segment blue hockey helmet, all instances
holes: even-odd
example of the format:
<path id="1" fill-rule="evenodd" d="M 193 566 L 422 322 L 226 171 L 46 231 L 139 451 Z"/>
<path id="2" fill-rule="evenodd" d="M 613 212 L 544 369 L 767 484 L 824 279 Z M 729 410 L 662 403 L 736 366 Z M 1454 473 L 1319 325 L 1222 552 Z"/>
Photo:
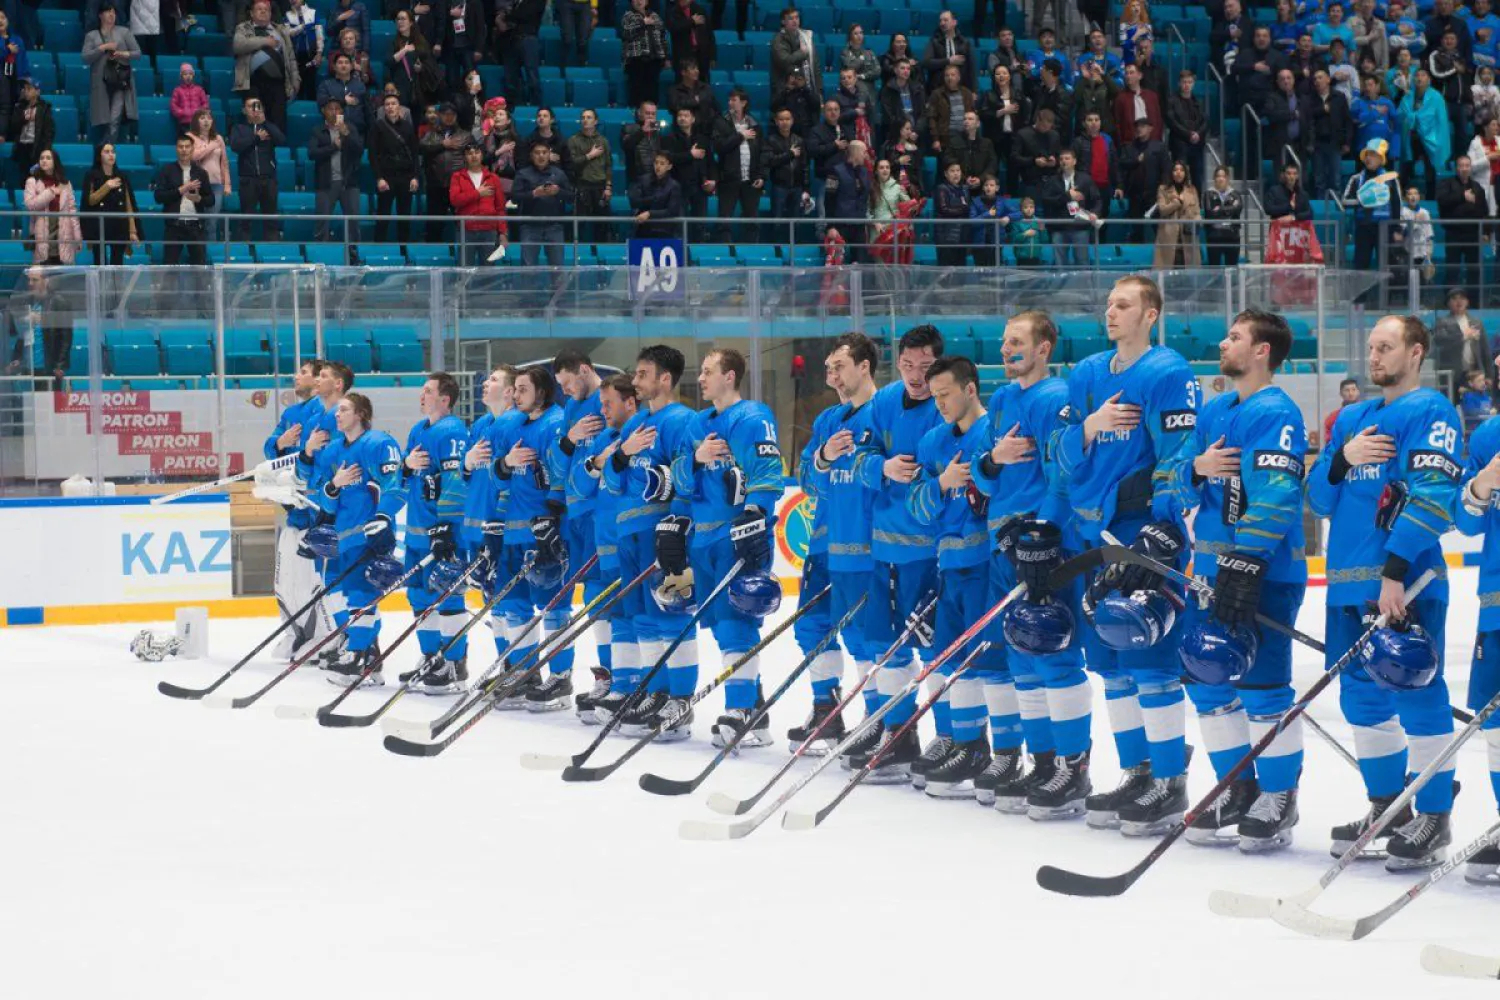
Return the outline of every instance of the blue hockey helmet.
<path id="1" fill-rule="evenodd" d="M 456 560 L 446 559 L 435 561 L 428 570 L 428 589 L 439 594 L 446 592 L 451 588 L 457 588 L 460 579 L 464 573 L 466 568 L 464 564 Z"/>
<path id="2" fill-rule="evenodd" d="M 1076 624 L 1072 610 L 1066 605 L 1049 597 L 1041 601 L 1018 600 L 1011 603 L 1002 614 L 1002 632 L 1007 643 L 1022 653 L 1039 656 L 1060 653 L 1073 643 Z"/>
<path id="3" fill-rule="evenodd" d="M 737 576 L 728 586 L 728 600 L 735 610 L 746 616 L 762 619 L 775 613 L 780 607 L 782 595 L 781 583 L 770 573 L 762 570 Z"/>
<path id="4" fill-rule="evenodd" d="M 1252 629 L 1227 625 L 1213 618 L 1204 618 L 1194 623 L 1185 633 L 1179 649 L 1179 660 L 1185 674 L 1195 682 L 1208 685 L 1229 685 L 1246 674 L 1252 668 L 1258 649 L 1258 637 Z"/>
<path id="5" fill-rule="evenodd" d="M 683 574 L 669 575 L 659 569 L 653 575 L 651 581 L 651 597 L 662 611 L 669 613 L 690 614 L 696 611 L 693 576 L 691 570 Z"/>
<path id="6" fill-rule="evenodd" d="M 1084 607 L 1101 642 L 1114 650 L 1139 650 L 1149 648 L 1164 638 L 1174 625 L 1181 602 L 1170 591 L 1138 590 L 1128 596 L 1112 593 L 1096 601 L 1086 594 Z"/>
<path id="7" fill-rule="evenodd" d="M 319 524 L 308 529 L 302 543 L 316 558 L 327 559 L 335 558 L 339 551 L 339 532 L 332 524 Z"/>
<path id="8" fill-rule="evenodd" d="M 401 578 L 405 572 L 403 564 L 398 560 L 387 555 L 378 557 L 370 561 L 364 572 L 366 582 L 379 591 L 385 591 L 394 586 Z"/>
<path id="9" fill-rule="evenodd" d="M 539 558 L 533 559 L 526 573 L 526 579 L 531 586 L 544 590 L 552 590 L 561 586 L 567 570 L 566 560 L 544 560 Z"/>
<path id="10" fill-rule="evenodd" d="M 1411 691 L 1426 687 L 1435 679 L 1439 664 L 1439 652 L 1431 635 L 1419 624 L 1411 622 L 1403 625 L 1389 626 L 1376 630 L 1361 651 L 1361 658 L 1364 669 L 1378 686 L 1393 692 Z"/>

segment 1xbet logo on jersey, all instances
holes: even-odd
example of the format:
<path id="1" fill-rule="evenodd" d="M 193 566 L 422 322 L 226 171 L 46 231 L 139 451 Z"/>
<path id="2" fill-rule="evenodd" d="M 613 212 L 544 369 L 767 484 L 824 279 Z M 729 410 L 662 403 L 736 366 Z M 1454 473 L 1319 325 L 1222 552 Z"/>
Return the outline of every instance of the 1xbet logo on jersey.
<path id="1" fill-rule="evenodd" d="M 1163 432 L 1173 432 L 1190 430 L 1196 427 L 1197 414 L 1192 410 L 1165 411 L 1160 419 Z"/>
<path id="2" fill-rule="evenodd" d="M 1457 481 L 1461 476 L 1461 470 L 1458 464 L 1447 455 L 1441 452 L 1429 451 L 1412 451 L 1410 455 L 1408 465 L 1410 472 L 1432 470 L 1440 473 L 1450 480 Z"/>

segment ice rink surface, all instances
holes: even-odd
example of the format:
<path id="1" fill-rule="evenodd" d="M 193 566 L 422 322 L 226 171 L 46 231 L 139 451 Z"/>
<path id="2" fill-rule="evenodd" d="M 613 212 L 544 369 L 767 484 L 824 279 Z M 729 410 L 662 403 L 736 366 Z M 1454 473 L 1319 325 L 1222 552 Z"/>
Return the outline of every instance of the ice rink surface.
<path id="1" fill-rule="evenodd" d="M 1500 891 L 1469 886 L 1456 873 L 1363 943 L 1306 939 L 1273 923 L 1216 918 L 1205 906 L 1210 888 L 1292 892 L 1312 884 L 1329 863 L 1327 830 L 1366 808 L 1357 774 L 1309 731 L 1298 840 L 1287 853 L 1255 858 L 1180 843 L 1123 898 L 1095 900 L 1056 897 L 1036 887 L 1033 872 L 1043 862 L 1101 875 L 1129 869 L 1151 846 L 1072 823 L 1046 825 L 899 787 L 862 787 L 815 832 L 786 833 L 775 819 L 740 843 L 687 843 L 676 836 L 681 818 L 720 819 L 702 804 L 710 790 L 749 795 L 784 758 L 784 746 L 746 752 L 688 798 L 654 798 L 635 785 L 643 770 L 687 778 L 708 760 L 708 728 L 723 702 L 717 693 L 700 707 L 694 741 L 647 750 L 603 784 L 575 785 L 518 767 L 522 752 L 574 753 L 596 734 L 567 714 L 493 713 L 439 758 L 406 760 L 382 750 L 380 728 L 337 730 L 275 718 L 275 704 L 323 704 L 337 693 L 316 671 L 300 671 L 251 709 L 223 712 L 159 695 L 158 679 L 203 686 L 270 630 L 267 620 L 214 620 L 208 661 L 141 664 L 125 648 L 140 625 L 0 630 L 1 742 L 6 758 L 0 792 L 0 998 L 434 998 L 448 996 L 726 998 L 946 997 L 1279 998 L 1496 996 L 1498 984 L 1434 978 L 1419 969 L 1418 950 L 1428 940 L 1486 954 L 1500 953 Z M 1461 751 L 1455 847 L 1478 835 L 1496 816 L 1480 739 Z M 1352 917 L 1382 906 L 1413 880 L 1364 864 L 1345 874 L 1317 908 Z M 1447 645 L 1452 701 L 1463 702 L 1476 610 L 1474 570 L 1455 570 Z M 1117 772 L 1102 710 L 1095 715 L 1095 787 L 1113 787 Z M 813 809 L 835 793 L 846 772 L 832 767 L 793 803 Z M 768 691 L 799 658 L 790 634 L 767 657 Z M 279 669 L 267 659 L 248 666 L 223 691 L 243 695 Z M 771 718 L 778 738 L 807 711 L 806 683 Z M 1353 748 L 1331 689 L 1311 714 Z M 449 702 L 409 695 L 391 715 L 430 718 Z M 1323 635 L 1322 589 L 1310 589 L 1300 627 Z M 1297 652 L 1299 690 L 1321 669 L 1316 653 Z M 1191 784 L 1195 800 L 1213 781 L 1201 753 Z M 384 694 L 360 692 L 345 707 L 368 712 Z M 486 665 L 493 647 L 484 628 L 470 662 Z M 719 665 L 711 641 L 702 641 L 706 679 Z M 628 744 L 611 739 L 595 759 L 606 761 Z M 404 646 L 387 678 L 416 660 Z M 583 687 L 593 651 L 582 651 L 578 665 Z M 409 618 L 386 616 L 387 638 Z"/>

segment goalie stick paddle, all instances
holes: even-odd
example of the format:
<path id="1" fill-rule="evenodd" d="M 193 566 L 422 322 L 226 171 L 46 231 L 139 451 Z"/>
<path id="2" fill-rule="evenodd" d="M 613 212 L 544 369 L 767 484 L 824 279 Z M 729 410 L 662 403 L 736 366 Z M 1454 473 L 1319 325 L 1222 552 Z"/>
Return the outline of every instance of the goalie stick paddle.
<path id="1" fill-rule="evenodd" d="M 286 668 L 257 690 L 247 695 L 232 699 L 216 698 L 205 700 L 204 704 L 216 708 L 242 709 L 251 706 L 272 689 L 309 661 L 321 647 L 339 635 L 345 633 L 362 617 L 377 612 L 381 601 L 406 585 L 408 581 L 432 561 L 430 553 L 414 566 L 407 570 L 389 587 L 367 604 L 353 611 L 343 626 L 326 636 L 304 655 L 288 664 Z"/>
<path id="2" fill-rule="evenodd" d="M 725 683 L 752 658 L 756 656 L 830 593 L 832 586 L 827 586 L 811 600 L 801 604 L 794 613 L 778 625 L 749 650 L 738 656 L 730 666 L 726 667 L 690 698 L 690 705 L 696 705 Z M 665 723 L 661 723 L 640 737 L 623 753 L 612 762 L 595 766 L 570 766 L 562 772 L 562 780 L 570 782 L 589 782 L 603 780 L 665 732 Z"/>
<path id="3" fill-rule="evenodd" d="M 1281 898 L 1217 889 L 1209 895 L 1210 910 L 1218 915 L 1245 918 L 1274 917 L 1285 908 L 1278 922 L 1297 920 L 1296 910 L 1304 911 L 1346 869 L 1359 859 L 1364 850 L 1404 809 L 1433 777 L 1444 770 L 1460 749 L 1500 707 L 1500 695 L 1496 695 L 1463 729 L 1455 733 L 1439 754 L 1403 788 L 1401 793 L 1324 873 L 1315 885 L 1298 893 Z"/>
<path id="4" fill-rule="evenodd" d="M 1460 951 L 1435 944 L 1429 944 L 1423 947 L 1420 957 L 1421 966 L 1426 972 L 1450 977 L 1500 980 L 1500 957 L 1484 956 Z"/>
<path id="5" fill-rule="evenodd" d="M 975 639 L 1006 606 L 1026 591 L 1023 583 L 1017 586 L 976 620 L 933 660 L 923 666 L 901 689 L 865 718 L 807 773 L 797 780 L 768 806 L 746 819 L 731 824 L 711 823 L 689 820 L 679 826 L 679 836 L 691 840 L 728 840 L 741 839 L 760 827 L 851 747 L 910 693 L 920 689 L 921 685 L 934 670 Z M 869 678 L 877 668 L 873 668 L 864 675 Z M 815 738 L 815 733 L 803 746 Z"/>
<path id="6" fill-rule="evenodd" d="M 863 608 L 869 596 L 863 593 L 856 602 L 789 674 L 747 721 L 743 729 L 715 754 L 706 767 L 690 780 L 667 779 L 650 772 L 641 775 L 638 784 L 644 790 L 653 794 L 671 796 L 687 794 L 695 790 L 731 755 L 735 753 L 738 746 L 817 658 L 827 651 Z"/>
<path id="7" fill-rule="evenodd" d="M 398 700 L 415 687 L 426 675 L 428 671 L 423 670 L 401 684 L 391 696 L 372 712 L 357 716 L 334 714 L 330 705 L 319 709 L 317 717 L 320 725 L 332 728 L 354 728 L 370 726 L 383 716 Z M 491 612 L 523 578 L 530 565 L 529 558 L 518 573 L 491 597 L 487 599 L 456 635 L 447 641 L 439 652 L 440 659 Z"/>
<path id="8" fill-rule="evenodd" d="M 867 762 L 848 779 L 843 787 L 828 803 L 814 813 L 805 813 L 789 810 L 782 815 L 782 828 L 791 831 L 811 830 L 821 825 L 827 818 L 889 755 L 898 740 L 916 725 L 968 670 L 971 664 L 991 646 L 989 641 L 980 643 L 950 675 L 944 679 L 937 691 L 920 705 L 909 719 L 898 728 L 889 743 L 875 752 Z M 910 691 L 902 691 L 892 701 L 906 696 Z"/>
<path id="9" fill-rule="evenodd" d="M 1353 643 L 1349 651 L 1324 673 L 1252 747 L 1250 751 L 1196 804 L 1186 812 L 1137 865 L 1125 872 L 1114 876 L 1093 876 L 1048 865 L 1038 869 L 1036 877 L 1041 888 L 1065 895 L 1098 897 L 1121 895 L 1137 882 L 1183 835 L 1187 829 L 1266 749 L 1351 662 L 1376 630 L 1385 625 L 1385 616 L 1381 616 Z M 1435 577 L 1434 571 L 1428 569 L 1406 592 L 1405 599 L 1408 604 L 1418 596 Z"/>
<path id="10" fill-rule="evenodd" d="M 156 506 L 208 492 L 255 476 L 260 470 L 275 471 L 296 466 L 297 454 L 293 453 L 259 463 L 255 466 L 239 474 L 228 476 L 212 482 L 201 484 L 172 493 L 154 497 L 149 501 L 149 505 Z"/>
<path id="11" fill-rule="evenodd" d="M 666 669 L 671 656 L 687 638 L 695 632 L 698 623 L 716 598 L 723 592 L 745 567 L 745 559 L 738 559 L 698 606 L 685 627 L 672 641 L 640 680 L 636 688 L 625 700 L 611 719 L 600 727 L 600 731 L 583 751 L 570 757 L 533 753 L 524 754 L 521 759 L 522 767 L 531 770 L 562 770 L 568 767 L 579 767 L 586 763 L 604 742 L 621 724 L 627 712 L 647 696 L 648 685 L 661 670 Z"/>
<path id="12" fill-rule="evenodd" d="M 707 802 L 709 809 L 724 815 L 735 816 L 744 814 L 754 807 L 795 765 L 821 737 L 824 728 L 833 717 L 838 716 L 852 703 L 866 685 L 872 681 L 876 672 L 908 641 L 914 622 L 925 616 L 930 605 L 935 604 L 935 598 L 930 598 L 917 611 L 906 628 L 893 643 L 859 679 L 838 704 L 757 792 L 745 799 L 735 799 L 722 792 L 711 793 Z M 1074 578 L 1092 571 L 1102 565 L 1102 553 L 1096 549 L 1081 554 L 1064 562 L 1051 573 L 1048 584 L 1054 589 L 1064 589 Z M 703 824 L 708 829 L 721 829 L 711 824 Z"/>
<path id="13" fill-rule="evenodd" d="M 362 566 L 368 554 L 368 550 L 361 558 L 341 573 L 332 581 L 321 588 L 295 613 L 291 615 L 249 652 L 207 687 L 198 689 L 188 688 L 164 681 L 158 683 L 157 688 L 162 695 L 182 700 L 200 700 L 215 691 L 311 609 L 346 578 Z M 338 635 L 343 630 L 337 630 L 321 641 L 310 652 L 316 652 L 330 637 Z"/>
<path id="14" fill-rule="evenodd" d="M 413 617 L 413 621 L 383 650 L 376 654 L 353 681 L 345 685 L 331 701 L 319 707 L 286 704 L 276 706 L 274 713 L 279 719 L 300 720 L 316 717 L 321 718 L 332 712 L 363 684 L 370 675 L 379 670 L 400 645 L 420 628 L 421 624 L 439 611 L 441 604 L 455 592 L 466 585 L 470 576 L 484 557 L 480 555 L 464 568 L 459 578 L 450 585 L 425 609 Z"/>
<path id="15" fill-rule="evenodd" d="M 554 654 L 572 643 L 637 585 L 644 581 L 656 568 L 654 563 L 640 574 L 625 587 L 616 591 L 595 613 L 583 620 L 576 616 L 570 625 L 559 631 L 556 642 L 549 640 L 538 645 L 517 668 L 517 676 L 497 675 L 475 703 L 481 702 L 479 709 L 468 717 L 459 728 L 439 742 L 420 743 L 392 733 L 384 737 L 383 746 L 392 753 L 410 757 L 432 757 L 442 753 L 494 709 L 498 702 L 523 685 L 545 665 Z M 604 593 L 600 593 L 590 604 L 604 600 Z"/>

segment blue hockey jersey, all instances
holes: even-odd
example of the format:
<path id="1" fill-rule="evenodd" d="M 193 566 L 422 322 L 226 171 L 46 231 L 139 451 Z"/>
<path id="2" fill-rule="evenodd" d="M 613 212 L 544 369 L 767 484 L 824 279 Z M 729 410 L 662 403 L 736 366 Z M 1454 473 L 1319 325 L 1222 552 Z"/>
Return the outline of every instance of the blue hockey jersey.
<path id="1" fill-rule="evenodd" d="M 688 500 L 680 496 L 667 503 L 645 502 L 643 498 L 648 470 L 658 467 L 670 467 L 682 449 L 694 412 L 679 402 L 672 402 L 655 411 L 642 407 L 621 429 L 621 438 L 628 439 L 638 427 L 656 427 L 657 435 L 653 445 L 630 457 L 618 450 L 604 469 L 604 489 L 625 499 L 620 511 L 619 536 L 624 537 L 654 530 L 658 521 L 669 513 L 686 515 L 690 514 Z"/>
<path id="2" fill-rule="evenodd" d="M 870 402 L 870 434 L 867 443 L 861 443 L 855 457 L 855 477 L 868 490 L 874 492 L 872 554 L 876 561 L 893 564 L 933 559 L 935 555 L 934 539 L 924 526 L 917 522 L 906 504 L 911 484 L 887 481 L 883 468 L 885 461 L 901 454 L 915 459 L 919 444 L 927 432 L 943 423 L 932 398 L 916 402 L 907 395 L 904 383 L 898 381 L 878 390 Z"/>
<path id="3" fill-rule="evenodd" d="M 1479 609 L 1478 629 L 1482 632 L 1500 629 L 1500 505 L 1500 490 L 1494 491 L 1479 515 L 1470 514 L 1463 505 L 1462 497 L 1467 485 L 1500 451 L 1500 417 L 1492 417 L 1477 428 L 1469 439 L 1469 451 L 1462 480 L 1462 488 L 1455 494 L 1452 511 L 1456 528 L 1467 535 L 1482 537 L 1483 543 L 1480 560 L 1478 585 Z"/>
<path id="4" fill-rule="evenodd" d="M 1307 498 L 1315 513 L 1329 518 L 1327 577 L 1329 606 L 1356 606 L 1377 599 L 1383 569 L 1390 555 L 1408 561 L 1407 584 L 1429 568 L 1438 570 L 1438 578 L 1423 592 L 1423 600 L 1447 601 L 1447 575 L 1440 544 L 1441 535 L 1452 526 L 1452 508 L 1462 474 L 1458 450 L 1461 441 L 1459 416 L 1451 403 L 1436 390 L 1421 388 L 1408 393 L 1388 404 L 1382 399 L 1367 400 L 1341 409 L 1329 439 L 1308 477 Z M 1339 484 L 1328 482 L 1332 459 L 1354 435 L 1369 426 L 1396 439 L 1397 455 L 1386 464 L 1353 467 Z M 1405 487 L 1406 502 L 1389 530 L 1377 530 L 1376 515 L 1385 487 Z"/>
<path id="5" fill-rule="evenodd" d="M 620 440 L 620 431 L 607 426 L 579 447 L 571 458 L 567 488 L 570 495 L 576 494 L 579 498 L 593 504 L 592 514 L 588 519 L 592 526 L 601 568 L 612 571 L 618 567 L 618 521 L 626 506 L 639 500 L 615 494 L 602 488 L 602 473 L 590 471 L 591 461 L 613 442 Z M 574 508 L 569 507 L 569 517 Z"/>
<path id="6" fill-rule="evenodd" d="M 991 397 L 986 420 L 987 432 L 977 443 L 971 458 L 971 472 L 977 489 L 990 498 L 988 521 L 991 544 L 996 543 L 1000 529 L 1017 515 L 1034 515 L 1053 522 L 1066 531 L 1074 519 L 1062 493 L 1053 440 L 1068 404 L 1068 385 L 1060 378 L 1048 376 L 1027 389 L 1014 382 L 1001 386 Z M 986 475 L 982 460 L 999 440 L 1013 430 L 1034 442 L 1034 460 L 1001 466 L 995 476 Z"/>
<path id="7" fill-rule="evenodd" d="M 944 491 L 938 479 L 955 456 L 966 462 L 989 440 L 990 428 L 987 417 L 980 417 L 963 433 L 956 424 L 943 424 L 930 430 L 919 443 L 917 454 L 920 470 L 910 486 L 907 497 L 908 509 L 915 521 L 936 536 L 939 569 L 954 569 L 985 564 L 989 560 L 991 548 L 987 520 L 974 513 L 968 500 L 966 487 Z"/>
<path id="8" fill-rule="evenodd" d="M 493 520 L 497 493 L 492 468 L 488 463 L 472 471 L 465 467 L 466 487 L 462 536 L 466 545 L 477 546 L 482 542 L 484 522 Z M 491 441 L 499 431 L 497 424 L 504 422 L 521 422 L 525 416 L 512 408 L 497 416 L 487 412 L 476 419 L 469 429 L 468 446 L 472 448 L 483 440 Z"/>
<path id="9" fill-rule="evenodd" d="M 593 437 L 587 438 L 573 446 L 567 438 L 568 431 L 579 421 L 588 417 L 602 415 L 598 390 L 581 402 L 568 396 L 563 402 L 561 431 L 546 455 L 549 473 L 554 481 L 563 483 L 568 516 L 576 518 L 586 516 L 595 509 L 595 493 L 586 498 L 575 491 L 570 473 L 574 462 L 582 460 L 583 453 Z M 570 447 L 573 454 L 567 453 Z"/>
<path id="10" fill-rule="evenodd" d="M 516 420 L 497 419 L 491 430 L 491 467 L 495 483 L 495 504 L 492 519 L 505 521 L 503 540 L 508 545 L 533 543 L 532 519 L 549 513 L 549 503 L 564 504 L 563 482 L 552 480 L 546 469 L 545 455 L 562 428 L 563 415 L 560 407 L 552 406 L 538 414 Z M 537 458 L 533 463 L 513 469 L 506 466 L 503 459 L 517 442 L 535 451 Z"/>
<path id="11" fill-rule="evenodd" d="M 799 457 L 798 474 L 799 485 L 810 503 L 812 514 L 812 524 L 808 546 L 808 556 L 824 554 L 828 551 L 828 523 L 832 507 L 825 495 L 828 485 L 827 476 L 818 472 L 815 467 L 816 456 L 819 450 L 838 428 L 839 406 L 823 409 L 814 420 L 810 437 Z"/>
<path id="12" fill-rule="evenodd" d="M 362 549 L 367 542 L 362 528 L 379 513 L 394 521 L 407 500 L 403 481 L 401 452 L 394 438 L 382 431 L 369 430 L 351 442 L 341 432 L 317 456 L 329 470 L 329 480 L 311 494 L 322 511 L 333 516 L 333 524 L 339 534 L 340 554 Z M 362 474 L 361 481 L 332 493 L 332 475 L 346 463 L 358 466 Z"/>
<path id="13" fill-rule="evenodd" d="M 324 407 L 320 398 L 314 395 L 307 399 L 295 402 L 284 409 L 275 427 L 263 444 L 263 456 L 268 460 L 292 454 L 305 443 L 316 421 L 324 412 Z M 297 444 L 293 447 L 283 448 L 278 447 L 277 441 L 291 426 L 299 424 L 303 427 Z"/>
<path id="14" fill-rule="evenodd" d="M 464 457 L 468 448 L 468 431 L 461 419 L 451 414 L 434 423 L 424 418 L 414 425 L 408 435 L 406 450 L 408 456 L 419 447 L 426 451 L 430 464 L 420 472 L 414 472 L 402 464 L 408 496 L 407 523 L 408 533 L 417 528 L 419 534 L 425 534 L 427 529 L 441 522 L 459 523 L 464 515 L 466 499 L 466 486 L 463 473 Z"/>
<path id="15" fill-rule="evenodd" d="M 1174 350 L 1156 345 L 1118 375 L 1110 369 L 1117 353 L 1113 350 L 1094 355 L 1077 366 L 1068 378 L 1069 404 L 1063 428 L 1058 433 L 1057 456 L 1082 536 L 1092 542 L 1100 541 L 1101 533 L 1123 519 L 1182 522 L 1193 501 L 1191 483 L 1181 480 L 1181 458 L 1191 449 L 1196 426 L 1199 386 L 1187 362 Z M 1103 432 L 1085 449 L 1083 421 L 1117 393 L 1121 393 L 1120 403 L 1141 406 L 1141 423 L 1132 430 Z"/>
<path id="16" fill-rule="evenodd" d="M 1194 525 L 1195 575 L 1211 580 L 1216 576 L 1218 555 L 1236 552 L 1268 560 L 1266 580 L 1305 585 L 1307 577 L 1302 508 L 1306 432 L 1300 408 L 1281 388 L 1271 385 L 1243 400 L 1232 390 L 1205 403 L 1199 414 L 1194 448 L 1184 459 L 1183 477 L 1193 482 L 1192 459 L 1223 437 L 1223 448 L 1240 448 L 1239 474 L 1231 478 L 1212 477 L 1201 481 L 1198 487 L 1199 509 Z"/>
<path id="17" fill-rule="evenodd" d="M 673 463 L 673 477 L 677 492 L 688 500 L 694 524 L 691 540 L 692 548 L 703 548 L 728 538 L 732 522 L 746 506 L 759 506 L 771 523 L 783 489 L 783 469 L 773 413 L 761 402 L 742 400 L 722 411 L 710 408 L 693 415 Z M 695 458 L 696 449 L 711 433 L 729 443 L 731 458 L 700 465 Z M 734 466 L 743 474 L 746 497 L 739 503 L 728 493 L 732 483 L 727 477 Z"/>
<path id="18" fill-rule="evenodd" d="M 857 450 L 842 456 L 831 464 L 824 465 L 814 456 L 811 480 L 822 504 L 827 506 L 828 562 L 830 572 L 850 573 L 870 571 L 874 565 L 872 546 L 875 494 L 857 480 L 856 470 L 861 448 L 868 445 L 874 434 L 870 423 L 874 399 L 856 407 L 850 403 L 842 403 L 824 412 L 833 414 L 828 430 L 828 437 L 847 429 L 852 436 Z"/>

